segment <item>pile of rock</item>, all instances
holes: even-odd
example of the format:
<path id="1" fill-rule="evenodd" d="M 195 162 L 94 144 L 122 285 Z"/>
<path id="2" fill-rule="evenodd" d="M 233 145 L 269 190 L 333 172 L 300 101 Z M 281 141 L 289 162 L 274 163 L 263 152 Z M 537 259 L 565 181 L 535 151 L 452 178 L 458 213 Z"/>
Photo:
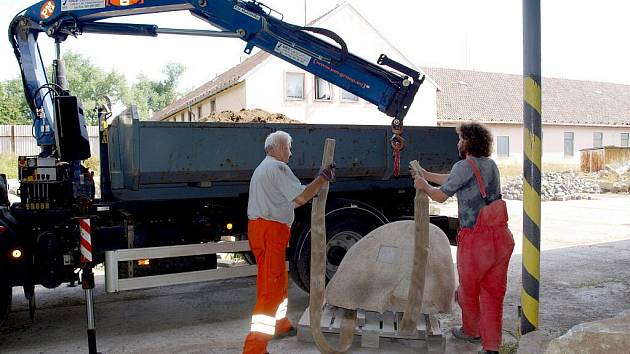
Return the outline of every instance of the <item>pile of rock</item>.
<path id="1" fill-rule="evenodd" d="M 542 172 L 541 200 L 546 201 L 559 201 L 585 199 L 590 199 L 587 194 L 601 193 L 601 189 L 596 182 L 582 178 L 576 172 Z M 510 177 L 506 182 L 502 184 L 502 195 L 504 199 L 523 200 L 523 176 Z"/>
<path id="2" fill-rule="evenodd" d="M 604 192 L 619 193 L 630 192 L 630 163 L 617 165 L 608 165 L 602 170 L 591 174 L 591 178 L 596 179 L 603 193 Z"/>

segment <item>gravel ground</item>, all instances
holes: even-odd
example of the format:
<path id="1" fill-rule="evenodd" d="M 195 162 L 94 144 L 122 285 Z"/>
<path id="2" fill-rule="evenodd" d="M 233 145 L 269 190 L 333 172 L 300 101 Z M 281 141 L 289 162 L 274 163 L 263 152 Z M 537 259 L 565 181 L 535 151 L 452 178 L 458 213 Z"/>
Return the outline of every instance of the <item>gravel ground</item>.
<path id="1" fill-rule="evenodd" d="M 630 195 L 595 195 L 593 200 L 579 200 L 542 203 L 542 264 L 540 326 L 534 341 L 523 338 L 520 346 L 529 348 L 527 353 L 539 353 L 546 343 L 578 323 L 611 317 L 625 309 L 630 309 L 630 235 Z M 98 349 L 104 353 L 239 353 L 248 330 L 250 313 L 255 297 L 255 278 L 247 278 L 153 289 L 116 294 L 104 294 L 103 277 L 98 275 L 95 293 Z M 38 308 L 34 323 L 29 320 L 27 306 L 20 289 L 14 289 L 14 308 L 6 324 L 0 331 L 0 353 L 87 353 L 84 297 L 82 289 L 63 286 L 53 290 L 37 288 Z M 516 248 L 510 267 L 508 292 L 505 304 L 504 343 L 516 342 L 518 320 L 516 314 L 520 295 L 522 202 L 509 200 L 510 224 L 515 236 Z M 319 353 L 313 344 L 299 342 L 295 337 L 270 342 L 270 353 Z M 308 295 L 291 283 L 289 294 L 289 316 L 296 324 L 308 302 Z M 351 353 L 418 353 L 417 349 L 409 344 L 388 342 L 379 350 L 352 348 Z M 476 353 L 479 347 L 459 342 L 447 335 L 447 353 Z M 447 328 L 458 324 L 458 312 L 443 317 L 443 326 Z M 454 202 L 440 206 L 442 214 L 456 213 Z"/>

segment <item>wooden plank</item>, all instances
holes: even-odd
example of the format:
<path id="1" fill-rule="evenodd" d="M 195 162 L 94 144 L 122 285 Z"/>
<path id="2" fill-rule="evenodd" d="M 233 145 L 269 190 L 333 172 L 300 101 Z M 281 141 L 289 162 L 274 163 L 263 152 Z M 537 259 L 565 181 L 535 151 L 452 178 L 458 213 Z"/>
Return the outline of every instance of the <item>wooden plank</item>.
<path id="1" fill-rule="evenodd" d="M 198 282 L 220 280 L 240 277 L 244 277 L 256 275 L 257 270 L 255 265 L 245 265 L 228 268 L 216 269 L 188 272 L 158 275 L 123 279 L 118 279 L 117 291 L 134 290 L 161 286 L 185 284 Z"/>
<path id="2" fill-rule="evenodd" d="M 299 322 L 298 323 L 299 326 L 310 326 L 310 317 L 309 308 L 307 307 L 300 318 Z"/>
<path id="3" fill-rule="evenodd" d="M 331 325 L 333 320 L 333 316 L 334 312 L 330 306 L 326 305 L 323 310 L 321 318 L 320 325 L 322 328 L 331 329 Z"/>
<path id="4" fill-rule="evenodd" d="M 366 314 L 366 319 L 365 324 L 363 327 L 363 329 L 380 332 L 381 329 L 380 320 L 379 314 L 375 312 L 367 311 Z"/>
<path id="5" fill-rule="evenodd" d="M 429 329 L 429 334 L 433 336 L 442 336 L 443 334 L 440 327 L 439 321 L 435 315 L 424 315 L 428 318 L 427 321 L 429 325 L 430 331 Z"/>
<path id="6" fill-rule="evenodd" d="M 373 311 L 357 310 L 357 321 L 355 331 L 355 336 L 361 336 L 361 346 L 365 348 L 372 348 L 384 350 L 388 348 L 380 348 L 381 338 L 388 338 L 397 340 L 408 341 L 412 345 L 419 347 L 422 352 L 437 353 L 444 353 L 446 341 L 440 327 L 440 323 L 436 316 L 423 314 L 417 324 L 418 332 L 411 334 L 403 334 L 398 332 L 398 324 L 402 319 L 403 313 L 386 312 L 382 315 Z M 322 318 L 321 329 L 327 339 L 333 341 L 338 340 L 342 321 L 345 309 L 326 305 L 322 311 Z M 309 319 L 309 308 L 300 317 L 298 328 L 298 340 L 306 342 L 313 342 Z M 431 335 L 427 335 L 430 331 Z"/>
<path id="7" fill-rule="evenodd" d="M 209 254 L 242 252 L 250 250 L 248 241 L 236 241 L 234 242 L 226 242 L 218 243 L 212 242 L 200 244 L 193 244 L 170 246 L 136 248 L 122 249 L 116 250 L 118 261 L 128 261 L 145 258 L 151 259 L 192 256 Z"/>
<path id="8" fill-rule="evenodd" d="M 426 335 L 427 327 L 426 316 L 424 313 L 421 317 L 421 318 L 417 323 L 417 331 L 422 334 L 420 335 L 422 336 Z"/>
<path id="9" fill-rule="evenodd" d="M 394 324 L 395 320 L 396 322 L 395 316 L 392 312 L 388 311 L 387 311 L 383 314 L 382 325 L 382 335 L 392 336 L 396 336 L 396 332 Z"/>
<path id="10" fill-rule="evenodd" d="M 379 348 L 380 342 L 381 325 L 380 318 L 376 312 L 367 311 L 366 314 L 366 318 L 365 325 L 361 329 L 361 346 L 365 348 Z"/>
<path id="11" fill-rule="evenodd" d="M 357 309 L 356 319 L 356 323 L 357 327 L 361 327 L 365 325 L 366 321 L 366 311 L 362 309 Z"/>
<path id="12" fill-rule="evenodd" d="M 342 308 L 335 308 L 336 310 L 334 314 L 333 321 L 331 328 L 336 332 L 340 332 L 341 328 L 341 324 L 346 311 Z"/>

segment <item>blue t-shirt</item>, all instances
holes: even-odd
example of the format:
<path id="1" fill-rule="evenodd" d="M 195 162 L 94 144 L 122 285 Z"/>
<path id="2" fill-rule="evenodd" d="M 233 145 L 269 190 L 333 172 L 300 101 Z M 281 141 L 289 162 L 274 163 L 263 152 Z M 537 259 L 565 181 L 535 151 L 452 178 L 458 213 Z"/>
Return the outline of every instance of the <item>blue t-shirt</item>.
<path id="1" fill-rule="evenodd" d="M 454 165 L 449 175 L 447 180 L 439 189 L 450 197 L 456 194 L 458 201 L 458 214 L 460 227 L 473 227 L 476 223 L 478 215 L 482 207 L 486 205 L 481 193 L 472 168 L 466 160 L 461 160 Z M 476 163 L 484 181 L 488 202 L 494 201 L 500 198 L 501 189 L 500 180 L 500 174 L 495 162 L 491 159 L 486 157 L 471 157 Z"/>

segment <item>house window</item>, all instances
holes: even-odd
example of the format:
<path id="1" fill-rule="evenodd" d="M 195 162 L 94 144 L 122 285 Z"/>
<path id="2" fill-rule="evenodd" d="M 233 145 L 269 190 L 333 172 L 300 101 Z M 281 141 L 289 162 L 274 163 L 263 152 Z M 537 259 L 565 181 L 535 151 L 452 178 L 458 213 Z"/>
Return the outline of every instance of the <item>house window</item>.
<path id="1" fill-rule="evenodd" d="M 287 100 L 304 100 L 304 73 L 286 73 L 286 82 L 285 95 Z"/>
<path id="2" fill-rule="evenodd" d="M 185 114 L 183 113 L 181 113 L 181 119 L 178 121 L 183 122 L 185 121 Z"/>
<path id="3" fill-rule="evenodd" d="M 188 114 L 188 122 L 191 122 L 192 120 L 193 113 L 192 110 L 189 109 Z"/>
<path id="4" fill-rule="evenodd" d="M 315 77 L 315 100 L 324 101 L 331 101 L 332 99 L 332 85 L 328 82 L 318 77 Z"/>
<path id="5" fill-rule="evenodd" d="M 357 102 L 359 97 L 345 90 L 341 89 L 341 101 L 346 102 Z"/>
<path id="6" fill-rule="evenodd" d="M 567 157 L 573 157 L 574 155 L 574 133 L 572 132 L 565 132 L 564 135 L 564 156 Z"/>
<path id="7" fill-rule="evenodd" d="M 497 136 L 497 156 L 500 157 L 509 157 L 509 136 Z"/>
<path id="8" fill-rule="evenodd" d="M 603 133 L 601 132 L 594 132 L 593 135 L 593 147 L 596 148 L 600 148 L 604 145 L 602 145 L 603 139 Z"/>
<path id="9" fill-rule="evenodd" d="M 630 133 L 621 133 L 621 146 L 624 147 L 629 147 L 629 141 Z"/>
<path id="10" fill-rule="evenodd" d="M 197 107 L 197 114 L 196 121 L 200 121 L 202 117 L 202 107 L 201 105 Z"/>
<path id="11" fill-rule="evenodd" d="M 211 100 L 210 105 L 210 112 L 211 114 L 216 113 L 216 100 Z"/>

